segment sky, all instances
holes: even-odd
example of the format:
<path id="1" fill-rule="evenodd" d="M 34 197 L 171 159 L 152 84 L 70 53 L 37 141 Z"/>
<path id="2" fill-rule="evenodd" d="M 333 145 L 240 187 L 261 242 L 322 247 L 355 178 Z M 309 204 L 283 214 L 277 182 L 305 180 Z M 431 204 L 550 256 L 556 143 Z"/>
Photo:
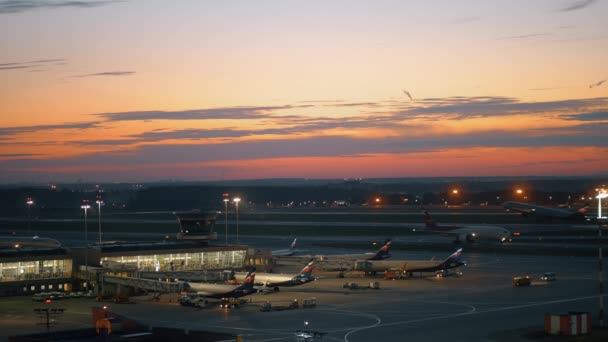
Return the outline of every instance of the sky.
<path id="1" fill-rule="evenodd" d="M 486 1 L 212 1 L 124 0 L 120 1 L 0 0 L 0 182 L 141 182 L 168 179 L 196 181 L 279 178 L 330 178 L 528 176 L 608 175 L 608 0 Z"/>

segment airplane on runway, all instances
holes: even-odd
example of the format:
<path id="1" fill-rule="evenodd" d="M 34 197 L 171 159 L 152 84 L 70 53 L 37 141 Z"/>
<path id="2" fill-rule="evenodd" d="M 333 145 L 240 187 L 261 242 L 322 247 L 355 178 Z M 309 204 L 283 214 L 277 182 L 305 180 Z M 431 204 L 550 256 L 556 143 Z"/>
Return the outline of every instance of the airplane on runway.
<path id="1" fill-rule="evenodd" d="M 312 275 L 314 261 L 311 260 L 298 274 L 285 274 L 263 273 L 257 273 L 255 280 L 255 285 L 262 285 L 265 287 L 257 290 L 264 290 L 271 287 L 274 291 L 279 291 L 279 287 L 287 287 L 301 285 L 314 281 L 315 279 Z M 234 273 L 235 280 L 240 281 L 245 278 L 245 274 L 241 273 Z"/>
<path id="2" fill-rule="evenodd" d="M 49 238 L 42 238 L 37 236 L 29 237 L 9 236 L 0 237 L 0 249 L 4 248 L 5 249 L 9 248 L 13 249 L 24 248 L 57 248 L 61 247 L 61 243 L 55 239 Z"/>
<path id="3" fill-rule="evenodd" d="M 511 232 L 504 228 L 496 226 L 440 226 L 435 223 L 427 210 L 424 210 L 425 223 L 425 227 L 424 231 L 429 232 L 440 233 L 446 235 L 456 236 L 455 243 L 459 243 L 464 241 L 469 242 L 474 242 L 478 240 L 497 240 L 503 243 L 507 241 L 511 241 Z"/>
<path id="4" fill-rule="evenodd" d="M 292 256 L 297 253 L 301 251 L 297 249 L 296 248 L 297 237 L 296 239 L 295 237 L 289 248 L 287 249 L 277 250 L 273 250 L 272 253 L 273 256 Z"/>
<path id="5" fill-rule="evenodd" d="M 188 282 L 184 284 L 188 292 L 211 298 L 215 298 L 219 299 L 224 298 L 236 298 L 252 294 L 258 291 L 253 287 L 255 280 L 255 268 L 249 271 L 245 279 L 241 285 L 216 284 L 206 283 L 194 283 Z"/>
<path id="6" fill-rule="evenodd" d="M 433 258 L 430 260 L 393 260 L 387 261 L 383 260 L 377 261 L 371 260 L 355 262 L 354 270 L 368 272 L 375 274 L 376 272 L 395 271 L 410 274 L 414 272 L 440 272 L 459 267 L 465 264 L 460 260 L 462 255 L 462 248 L 459 248 L 458 250 L 443 261 L 437 261 Z"/>
<path id="7" fill-rule="evenodd" d="M 503 202 L 503 207 L 508 211 L 520 212 L 525 217 L 532 216 L 549 219 L 555 219 L 579 221 L 589 221 L 592 216 L 586 216 L 587 208 L 567 208 L 569 209 L 547 207 L 533 204 L 524 203 L 511 201 Z"/>

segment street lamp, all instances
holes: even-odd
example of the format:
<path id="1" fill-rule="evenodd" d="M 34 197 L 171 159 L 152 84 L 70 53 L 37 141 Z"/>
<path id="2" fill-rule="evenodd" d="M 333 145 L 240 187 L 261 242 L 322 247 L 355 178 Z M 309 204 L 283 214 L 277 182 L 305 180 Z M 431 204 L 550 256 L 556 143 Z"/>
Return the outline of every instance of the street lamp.
<path id="1" fill-rule="evenodd" d="M 30 197 L 28 197 L 26 201 L 27 206 L 28 210 L 28 220 L 27 231 L 28 235 L 30 234 L 31 224 L 31 207 L 34 203 L 33 199 Z"/>
<path id="2" fill-rule="evenodd" d="M 603 257 L 602 248 L 602 222 L 606 217 L 602 217 L 601 208 L 601 203 L 602 199 L 608 198 L 608 192 L 603 189 L 598 189 L 599 194 L 595 197 L 598 199 L 598 215 L 597 219 L 598 223 L 598 238 L 599 242 L 598 253 L 598 269 L 599 291 L 599 323 L 600 327 L 604 327 L 604 319 L 603 290 L 603 268 L 602 261 Z"/>
<path id="3" fill-rule="evenodd" d="M 101 200 L 101 197 L 98 197 L 98 199 L 96 202 L 98 205 L 98 220 L 99 238 L 99 243 L 101 246 L 102 242 L 102 238 L 101 221 L 101 208 L 102 204 L 104 204 L 103 200 Z"/>
<path id="4" fill-rule="evenodd" d="M 599 194 L 595 197 L 598 199 L 598 220 L 603 219 L 607 218 L 606 217 L 602 217 L 602 213 L 601 204 L 602 199 L 608 198 L 608 192 L 606 192 L 603 188 L 602 190 L 598 190 Z"/>
<path id="5" fill-rule="evenodd" d="M 236 208 L 236 239 L 238 245 L 239 243 L 239 219 L 238 212 L 239 202 L 242 200 L 238 197 L 237 197 L 232 200 L 234 201 Z"/>
<path id="6" fill-rule="evenodd" d="M 224 195 L 223 201 L 225 205 L 225 244 L 228 245 L 228 228 L 227 211 L 227 207 L 229 200 L 228 198 L 229 194 L 224 194 L 223 197 Z"/>
<path id="7" fill-rule="evenodd" d="M 87 200 L 83 200 L 83 205 L 81 205 L 81 209 L 84 209 L 84 215 L 85 221 L 84 219 L 85 225 L 85 267 L 88 267 L 88 237 L 87 216 L 87 210 L 90 209 L 89 201 Z"/>

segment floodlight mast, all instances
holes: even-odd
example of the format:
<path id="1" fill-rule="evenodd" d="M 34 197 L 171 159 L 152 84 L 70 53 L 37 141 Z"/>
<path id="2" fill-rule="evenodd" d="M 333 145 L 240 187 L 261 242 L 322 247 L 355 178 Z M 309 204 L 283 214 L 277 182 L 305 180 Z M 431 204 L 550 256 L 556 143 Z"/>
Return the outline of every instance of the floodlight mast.
<path id="1" fill-rule="evenodd" d="M 599 321 L 599 326 L 604 328 L 604 314 L 603 291 L 603 265 L 602 236 L 602 228 L 603 222 L 606 218 L 602 216 L 601 203 L 602 199 L 608 198 L 608 192 L 604 189 L 595 189 L 599 192 L 596 197 L 598 200 L 598 214 L 597 218 L 598 226 L 598 269 L 599 291 L 599 311 L 598 315 Z"/>

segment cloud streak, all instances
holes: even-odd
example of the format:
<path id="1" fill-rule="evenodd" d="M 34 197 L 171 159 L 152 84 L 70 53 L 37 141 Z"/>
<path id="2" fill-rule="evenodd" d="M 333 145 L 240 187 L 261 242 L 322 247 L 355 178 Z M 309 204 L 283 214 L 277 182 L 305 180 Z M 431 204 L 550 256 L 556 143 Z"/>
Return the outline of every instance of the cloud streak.
<path id="1" fill-rule="evenodd" d="M 4 70 L 25 69 L 29 69 L 43 67 L 48 67 L 52 65 L 62 65 L 66 64 L 66 59 L 43 59 L 45 60 L 40 60 L 20 62 L 0 63 L 0 71 Z"/>
<path id="2" fill-rule="evenodd" d="M 88 77 L 109 76 L 128 76 L 132 75 L 136 73 L 135 71 L 107 71 L 105 72 L 101 72 L 88 74 L 78 75 L 72 76 L 72 78 L 84 78 Z"/>
<path id="3" fill-rule="evenodd" d="M 561 12 L 566 12 L 579 10 L 587 7 L 591 5 L 597 1 L 595 0 L 582 0 L 574 2 L 570 5 L 559 10 Z"/>
<path id="4" fill-rule="evenodd" d="M 544 36 L 548 36 L 551 34 L 547 33 L 533 33 L 529 34 L 517 35 L 501 37 L 497 38 L 497 40 L 518 40 L 527 39 L 535 37 Z"/>
<path id="5" fill-rule="evenodd" d="M 247 119 L 251 119 L 274 118 L 270 113 L 274 111 L 296 108 L 303 108 L 312 107 L 312 105 L 308 105 L 292 106 L 288 105 L 286 106 L 232 107 L 205 109 L 200 109 L 181 111 L 149 111 L 127 112 L 93 114 L 108 121 L 132 121 L 155 120 L 191 120 L 226 119 L 232 120 Z"/>
<path id="6" fill-rule="evenodd" d="M 71 129 L 82 130 L 98 127 L 99 122 L 86 122 L 84 123 L 69 123 L 53 125 L 42 125 L 28 126 L 6 127 L 0 128 L 0 137 L 5 136 L 10 136 L 21 133 L 37 132 L 41 132 L 53 130 Z"/>
<path id="7" fill-rule="evenodd" d="M 32 0 L 8 0 L 4 1 L 0 1 L 0 14 L 11 14 L 40 9 L 74 8 L 90 8 L 118 2 L 120 2 L 115 0 L 99 1 L 54 1 Z"/>

